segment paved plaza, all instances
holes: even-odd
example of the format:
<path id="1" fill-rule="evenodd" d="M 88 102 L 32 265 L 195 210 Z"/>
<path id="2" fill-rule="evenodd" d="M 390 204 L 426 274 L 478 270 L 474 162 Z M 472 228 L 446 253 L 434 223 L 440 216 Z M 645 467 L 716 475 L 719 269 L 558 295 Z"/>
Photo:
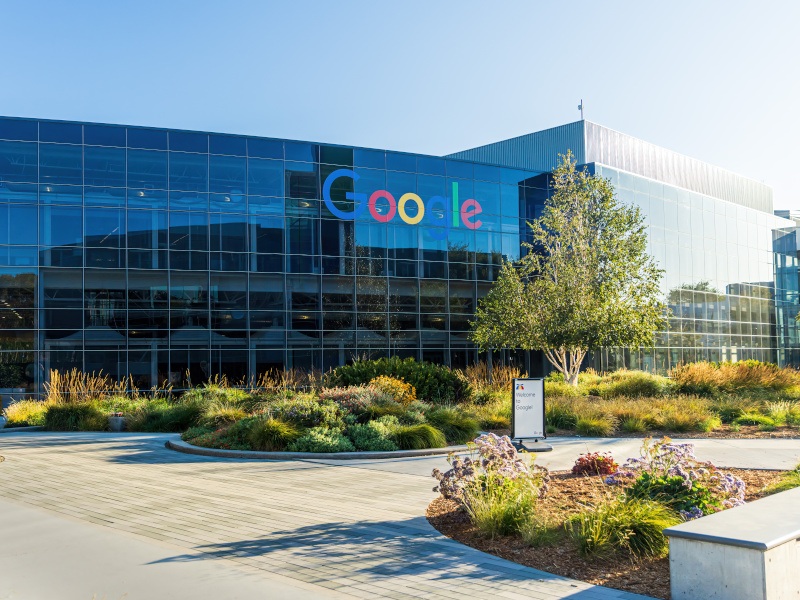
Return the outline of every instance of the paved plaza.
<path id="1" fill-rule="evenodd" d="M 306 460 L 302 461 L 264 461 L 210 458 L 183 454 L 164 448 L 168 435 L 24 432 L 0 434 L 0 524 L 0 600 L 82 600 L 306 598 L 460 598 L 485 595 L 511 599 L 633 600 L 641 596 L 582 583 L 521 566 L 465 547 L 438 534 L 424 519 L 426 505 L 434 498 L 431 468 L 447 466 L 443 456 L 369 461 Z M 800 457 L 800 440 L 698 440 L 698 456 L 725 466 L 791 468 Z M 539 456 L 540 462 L 556 469 L 568 468 L 581 451 L 610 449 L 619 459 L 637 452 L 639 440 L 554 439 L 555 452 Z"/>

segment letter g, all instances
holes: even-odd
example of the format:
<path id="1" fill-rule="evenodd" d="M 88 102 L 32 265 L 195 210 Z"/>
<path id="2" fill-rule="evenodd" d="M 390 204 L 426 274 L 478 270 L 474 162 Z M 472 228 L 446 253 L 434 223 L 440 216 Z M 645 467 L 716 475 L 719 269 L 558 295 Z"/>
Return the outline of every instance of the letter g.
<path id="1" fill-rule="evenodd" d="M 346 212 L 341 210 L 335 206 L 330 195 L 332 185 L 335 180 L 341 177 L 350 177 L 354 182 L 359 179 L 359 175 L 353 171 L 348 169 L 339 169 L 332 172 L 326 179 L 323 185 L 323 200 L 329 211 L 338 218 L 346 220 L 355 220 L 363 212 L 366 207 L 366 194 L 350 192 L 346 192 L 345 198 L 358 203 L 352 212 Z"/>

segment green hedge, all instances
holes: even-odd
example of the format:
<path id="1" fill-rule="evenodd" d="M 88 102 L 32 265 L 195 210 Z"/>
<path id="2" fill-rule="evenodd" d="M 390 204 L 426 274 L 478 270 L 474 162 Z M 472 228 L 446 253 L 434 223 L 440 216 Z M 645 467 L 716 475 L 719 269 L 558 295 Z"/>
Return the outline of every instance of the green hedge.
<path id="1" fill-rule="evenodd" d="M 360 360 L 348 365 L 337 367 L 326 376 L 326 386 L 335 386 L 365 385 L 377 376 L 387 376 L 400 379 L 414 386 L 420 400 L 437 404 L 444 404 L 465 401 L 470 398 L 471 392 L 468 382 L 457 375 L 447 367 L 423 361 L 419 362 L 411 358 L 402 359 L 397 357 L 372 360 Z"/>

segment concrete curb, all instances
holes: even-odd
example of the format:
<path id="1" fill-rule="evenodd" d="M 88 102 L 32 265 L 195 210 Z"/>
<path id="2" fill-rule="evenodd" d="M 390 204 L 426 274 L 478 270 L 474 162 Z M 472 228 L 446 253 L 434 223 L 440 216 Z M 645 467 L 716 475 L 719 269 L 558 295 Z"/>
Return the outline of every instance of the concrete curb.
<path id="1" fill-rule="evenodd" d="M 249 459 L 272 460 L 333 459 L 337 460 L 382 459 L 420 457 L 435 455 L 445 455 L 451 452 L 464 452 L 468 450 L 466 445 L 432 449 L 366 452 L 315 453 L 303 452 L 269 452 L 229 450 L 205 448 L 192 445 L 179 439 L 171 439 L 166 442 L 165 446 L 169 449 L 184 453 L 211 457 Z"/>
<path id="2" fill-rule="evenodd" d="M 0 430 L 0 434 L 6 433 L 17 432 L 26 432 L 43 431 L 45 430 L 44 426 L 38 426 L 16 427 L 7 427 L 7 426 Z"/>

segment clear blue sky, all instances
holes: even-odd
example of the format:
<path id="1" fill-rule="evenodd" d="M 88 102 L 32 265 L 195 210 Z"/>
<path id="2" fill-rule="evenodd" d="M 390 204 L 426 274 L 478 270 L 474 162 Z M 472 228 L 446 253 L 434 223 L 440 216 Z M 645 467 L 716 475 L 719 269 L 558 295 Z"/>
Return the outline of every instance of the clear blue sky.
<path id="1" fill-rule="evenodd" d="M 584 98 L 587 119 L 724 167 L 774 186 L 776 208 L 800 208 L 800 191 L 797 185 L 800 85 L 800 2 L 634 2 L 434 1 L 272 1 L 263 0 L 114 2 L 7 0 L 0 3 L 2 66 L 0 73 L 0 114 L 172 127 L 281 137 L 438 154 L 446 153 L 576 120 L 578 100 Z"/>

